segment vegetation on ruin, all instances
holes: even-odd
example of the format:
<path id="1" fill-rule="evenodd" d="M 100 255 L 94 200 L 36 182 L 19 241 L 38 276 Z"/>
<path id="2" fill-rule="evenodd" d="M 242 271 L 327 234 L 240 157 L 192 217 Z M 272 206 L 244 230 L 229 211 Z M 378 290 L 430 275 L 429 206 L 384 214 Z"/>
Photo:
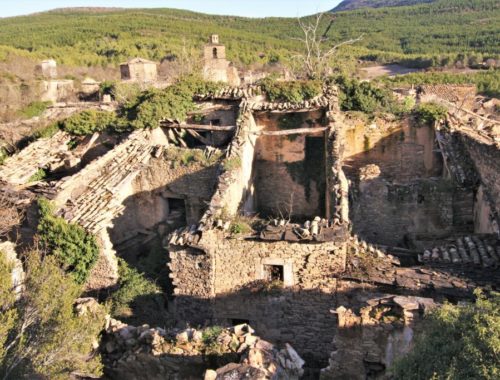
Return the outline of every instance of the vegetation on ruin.
<path id="1" fill-rule="evenodd" d="M 420 123 L 427 125 L 432 125 L 440 120 L 444 120 L 447 114 L 447 108 L 439 104 L 432 102 L 422 103 L 417 106 L 414 111 L 415 116 Z"/>
<path id="2" fill-rule="evenodd" d="M 479 291 L 476 291 L 477 302 L 464 305 L 458 305 L 446 304 L 429 315 L 426 319 L 421 333 L 416 336 L 414 347 L 410 353 L 395 363 L 392 372 L 396 379 L 420 380 L 425 379 L 478 379 L 491 380 L 500 378 L 500 294 L 492 292 L 488 298 Z"/>
<path id="3" fill-rule="evenodd" d="M 35 140 L 43 138 L 50 138 L 54 136 L 60 129 L 59 123 L 55 122 L 48 125 L 44 127 L 38 129 L 34 131 L 33 135 L 31 136 L 31 140 Z"/>
<path id="4" fill-rule="evenodd" d="M 47 199 L 39 198 L 38 203 L 40 220 L 38 226 L 38 232 L 43 248 L 50 254 L 54 256 L 59 264 L 66 272 L 70 273 L 77 284 L 83 284 L 89 276 L 91 271 L 97 260 L 99 253 L 99 248 L 94 236 L 86 231 L 78 225 L 69 223 L 63 218 L 54 215 L 54 207 Z"/>
<path id="5" fill-rule="evenodd" d="M 242 215 L 238 215 L 232 219 L 229 231 L 233 235 L 240 235 L 249 234 L 254 231 L 253 226 L 257 221 L 255 218 L 247 217 Z"/>
<path id="6" fill-rule="evenodd" d="M 196 76 L 189 76 L 180 79 L 177 83 L 164 89 L 149 89 L 143 92 L 135 99 L 124 104 L 120 115 L 135 129 L 149 128 L 150 129 L 158 127 L 160 120 L 167 119 L 177 120 L 181 121 L 186 119 L 188 112 L 196 110 L 196 105 L 193 100 L 194 95 L 199 94 L 206 94 L 215 92 L 221 88 L 221 83 L 207 82 L 202 80 Z"/>
<path id="7" fill-rule="evenodd" d="M 35 182 L 42 181 L 47 177 L 47 173 L 45 169 L 41 168 L 39 168 L 36 173 L 31 176 L 28 181 L 29 182 Z"/>
<path id="8" fill-rule="evenodd" d="M 226 171 L 231 171 L 236 169 L 241 168 L 242 162 L 240 157 L 233 157 L 229 158 L 226 158 L 223 162 L 223 169 Z"/>
<path id="9" fill-rule="evenodd" d="M 74 309 L 74 302 L 81 292 L 80 287 L 66 274 L 60 268 L 55 256 L 44 256 L 36 250 L 27 253 L 25 263 L 25 273 L 22 296 L 16 300 L 16 292 L 11 281 L 11 266 L 5 260 L 4 255 L 0 254 L 0 377 L 7 379 L 34 378 L 67 379 L 73 371 L 94 376 L 102 375 L 102 367 L 99 355 L 88 355 L 92 350 L 92 343 L 97 337 L 103 326 L 105 310 L 100 308 L 84 315 L 78 315 Z"/>
<path id="10" fill-rule="evenodd" d="M 24 118 L 28 119 L 39 116 L 44 112 L 51 103 L 52 102 L 42 101 L 33 101 L 19 111 L 19 114 Z"/>
<path id="11" fill-rule="evenodd" d="M 5 54 L 0 54 L 0 59 L 14 51 L 34 57 L 52 57 L 62 64 L 85 66 L 116 65 L 132 57 L 139 56 L 158 61 L 167 56 L 181 57 L 183 49 L 194 47 L 198 51 L 210 33 L 219 33 L 228 47 L 228 58 L 239 65 L 272 65 L 288 61 L 303 46 L 295 39 L 303 36 L 296 19 L 273 18 L 256 19 L 228 16 L 215 16 L 170 9 L 145 9 L 115 10 L 87 12 L 82 10 L 70 9 L 0 20 L 0 45 L 5 45 Z M 433 3 L 394 8 L 366 9 L 338 13 L 326 36 L 332 45 L 364 34 L 363 40 L 342 50 L 343 54 L 368 61 L 389 62 L 402 62 L 413 66 L 426 67 L 459 63 L 479 62 L 489 57 L 497 57 L 500 52 L 498 42 L 498 17 L 500 10 L 497 0 L 440 0 Z M 321 33 L 326 31 L 331 20 L 328 16 L 321 23 Z"/>
<path id="12" fill-rule="evenodd" d="M 322 94 L 322 82 L 317 80 L 282 81 L 278 81 L 275 76 L 270 76 L 258 82 L 271 102 L 282 102 L 299 103 L 305 100 L 310 100 Z"/>
<path id="13" fill-rule="evenodd" d="M 89 109 L 73 115 L 68 118 L 61 123 L 62 129 L 74 136 L 83 136 L 103 131 L 110 128 L 113 128 L 116 120 L 116 116 L 114 112 L 101 111 L 93 109 Z"/>
<path id="14" fill-rule="evenodd" d="M 354 78 L 350 78 L 344 75 L 330 79 L 339 87 L 339 100 L 340 106 L 343 111 L 360 111 L 368 114 L 372 114 L 376 112 L 388 112 L 397 113 L 405 108 L 399 105 L 389 89 L 377 85 L 370 82 L 361 82 Z"/>
<path id="15" fill-rule="evenodd" d="M 383 82 L 392 86 L 411 85 L 417 86 L 427 84 L 454 84 L 458 85 L 462 84 L 469 85 L 476 85 L 478 93 L 485 95 L 500 98 L 500 70 L 492 70 L 469 73 L 428 72 L 424 72 L 412 73 L 404 75 L 399 75 L 391 78 L 385 77 L 375 80 L 378 82 Z"/>
<path id="16" fill-rule="evenodd" d="M 160 288 L 155 283 L 148 279 L 141 273 L 134 268 L 130 267 L 124 259 L 118 259 L 119 277 L 118 290 L 113 293 L 110 298 L 111 302 L 111 314 L 115 317 L 130 317 L 133 313 L 133 303 L 137 298 L 160 293 Z"/>
<path id="17" fill-rule="evenodd" d="M 164 153 L 164 159 L 171 161 L 174 166 L 181 164 L 184 166 L 189 166 L 192 164 L 198 164 L 204 167 L 209 167 L 214 165 L 218 162 L 222 155 L 222 151 L 218 151 L 213 154 L 208 155 L 206 151 L 199 149 L 187 149 L 171 146 Z"/>

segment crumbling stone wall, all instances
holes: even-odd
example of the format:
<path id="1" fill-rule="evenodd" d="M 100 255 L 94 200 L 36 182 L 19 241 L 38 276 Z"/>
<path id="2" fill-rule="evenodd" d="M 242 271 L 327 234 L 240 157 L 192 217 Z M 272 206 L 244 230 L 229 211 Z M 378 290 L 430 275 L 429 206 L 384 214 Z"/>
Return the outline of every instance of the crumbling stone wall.
<path id="1" fill-rule="evenodd" d="M 480 231 L 483 232 L 499 232 L 500 220 L 500 150 L 493 142 L 472 134 L 462 133 L 462 140 L 473 161 L 481 179 L 482 184 L 484 185 L 483 194 L 495 211 L 488 217 L 491 224 L 492 231 Z"/>
<path id="2" fill-rule="evenodd" d="M 243 320 L 249 321 L 273 342 L 288 342 L 296 347 L 300 355 L 313 360 L 319 358 L 326 359 L 325 352 L 333 337 L 333 332 L 330 327 L 336 318 L 329 311 L 336 299 L 335 289 L 337 283 L 333 275 L 344 270 L 346 253 L 344 244 L 340 243 L 302 244 L 298 243 L 249 241 L 234 239 L 225 239 L 222 231 L 206 230 L 197 245 L 200 249 L 190 248 L 170 247 L 170 267 L 175 289 L 175 320 L 195 324 L 202 324 L 207 321 L 225 324 Z M 270 284 L 266 277 L 266 265 L 279 265 L 283 267 L 284 281 Z"/>
<path id="3" fill-rule="evenodd" d="M 326 206 L 325 199 L 326 189 L 325 182 L 326 146 L 324 132 L 319 132 L 318 134 L 278 136 L 261 136 L 257 139 L 254 172 L 254 185 L 256 190 L 255 209 L 262 217 L 282 215 L 288 217 L 289 213 L 294 218 L 300 220 L 320 215 L 324 217 Z M 297 124 L 293 125 L 287 124 L 287 128 L 303 128 L 318 125 L 319 120 L 322 116 L 321 111 L 301 114 L 269 114 L 259 115 L 256 120 L 257 126 L 266 131 L 276 131 L 285 130 L 282 125 L 283 119 L 292 120 Z"/>

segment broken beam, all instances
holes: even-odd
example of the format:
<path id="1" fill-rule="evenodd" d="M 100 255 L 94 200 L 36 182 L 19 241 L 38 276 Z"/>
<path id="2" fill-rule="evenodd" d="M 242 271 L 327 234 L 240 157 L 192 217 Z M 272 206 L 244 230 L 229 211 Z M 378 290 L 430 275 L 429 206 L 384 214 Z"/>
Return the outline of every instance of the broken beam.
<path id="1" fill-rule="evenodd" d="M 160 126 L 164 128 L 173 128 L 197 130 L 208 131 L 232 131 L 236 129 L 236 126 L 217 126 L 209 125 L 187 124 L 180 124 L 164 122 L 160 122 Z"/>
<path id="2" fill-rule="evenodd" d="M 306 128 L 290 129 L 282 131 L 262 131 L 250 132 L 258 135 L 273 136 L 279 136 L 297 134 L 311 134 L 325 131 L 329 127 L 317 127 L 313 128 Z"/>

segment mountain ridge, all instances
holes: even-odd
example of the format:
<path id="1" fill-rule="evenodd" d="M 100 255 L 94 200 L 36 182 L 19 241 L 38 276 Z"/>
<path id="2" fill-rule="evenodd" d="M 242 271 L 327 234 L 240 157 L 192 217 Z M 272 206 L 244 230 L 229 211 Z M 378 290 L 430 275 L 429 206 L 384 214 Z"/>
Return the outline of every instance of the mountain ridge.
<path id="1" fill-rule="evenodd" d="M 389 7 L 408 6 L 420 4 L 424 4 L 434 2 L 438 0 L 345 0 L 330 11 L 334 12 L 354 10 L 362 8 L 376 8 Z"/>

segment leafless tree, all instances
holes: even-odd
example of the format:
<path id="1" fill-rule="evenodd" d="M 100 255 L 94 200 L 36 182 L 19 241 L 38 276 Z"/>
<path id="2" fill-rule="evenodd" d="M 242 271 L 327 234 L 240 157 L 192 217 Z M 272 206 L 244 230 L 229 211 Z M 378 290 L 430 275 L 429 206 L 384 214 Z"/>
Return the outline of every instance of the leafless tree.
<path id="1" fill-rule="evenodd" d="M 304 52 L 293 57 L 298 61 L 304 73 L 309 79 L 319 79 L 323 78 L 328 74 L 329 64 L 331 59 L 340 47 L 344 45 L 353 44 L 363 39 L 363 34 L 357 38 L 344 41 L 330 47 L 328 36 L 327 35 L 333 24 L 335 18 L 332 18 L 324 33 L 321 34 L 320 30 L 321 22 L 325 14 L 321 13 L 316 16 L 315 21 L 309 22 L 305 22 L 299 18 L 298 22 L 303 34 L 303 38 L 295 38 L 303 43 Z"/>
<path id="2" fill-rule="evenodd" d="M 16 226 L 20 225 L 23 219 L 23 214 L 18 208 L 13 201 L 6 193 L 2 192 L 0 194 L 0 238 L 7 236 L 10 231 Z"/>

